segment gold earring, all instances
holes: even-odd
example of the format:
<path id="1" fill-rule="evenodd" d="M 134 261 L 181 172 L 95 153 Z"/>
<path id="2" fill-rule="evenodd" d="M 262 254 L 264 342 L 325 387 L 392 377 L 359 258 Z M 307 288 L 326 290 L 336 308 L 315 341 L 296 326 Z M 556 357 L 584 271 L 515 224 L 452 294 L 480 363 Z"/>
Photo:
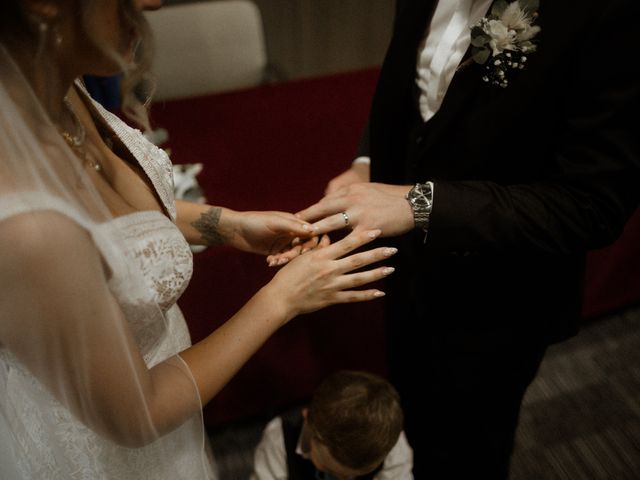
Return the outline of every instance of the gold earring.
<path id="1" fill-rule="evenodd" d="M 41 19 L 37 20 L 38 26 L 39 34 L 42 45 L 48 43 L 48 39 L 49 35 L 52 35 L 53 44 L 55 48 L 59 48 L 63 41 L 63 37 L 59 30 L 58 24 L 53 24 Z"/>
<path id="2" fill-rule="evenodd" d="M 58 48 L 60 47 L 63 41 L 63 37 L 59 30 L 58 26 L 56 24 L 53 29 L 53 39 L 54 45 L 57 49 Z"/>

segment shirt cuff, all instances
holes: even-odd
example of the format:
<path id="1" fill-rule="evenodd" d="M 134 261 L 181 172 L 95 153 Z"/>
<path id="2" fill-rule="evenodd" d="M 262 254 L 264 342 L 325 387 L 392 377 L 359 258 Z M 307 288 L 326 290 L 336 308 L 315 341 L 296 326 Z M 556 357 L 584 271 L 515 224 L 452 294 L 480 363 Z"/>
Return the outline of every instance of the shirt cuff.
<path id="1" fill-rule="evenodd" d="M 366 156 L 360 156 L 353 160 L 352 165 L 362 164 L 369 165 L 370 165 L 370 157 Z"/>

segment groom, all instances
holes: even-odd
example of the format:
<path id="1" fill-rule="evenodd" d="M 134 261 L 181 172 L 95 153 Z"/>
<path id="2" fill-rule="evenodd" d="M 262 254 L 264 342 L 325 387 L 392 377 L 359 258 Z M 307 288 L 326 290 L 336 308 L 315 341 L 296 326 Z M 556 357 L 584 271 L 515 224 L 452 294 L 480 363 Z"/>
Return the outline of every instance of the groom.
<path id="1" fill-rule="evenodd" d="M 390 372 L 404 402 L 406 430 L 415 452 L 415 479 L 506 478 L 521 401 L 549 345 L 574 335 L 578 328 L 586 251 L 612 243 L 639 202 L 640 185 L 638 112 L 640 83 L 636 73 L 636 23 L 640 10 L 635 0 L 584 1 L 526 0 L 513 4 L 483 0 L 398 0 L 394 33 L 381 72 L 360 157 L 348 171 L 331 181 L 326 198 L 300 213 L 307 220 L 317 221 L 318 233 L 343 228 L 381 228 L 384 235 L 397 237 L 396 273 L 387 285 L 387 314 Z"/>

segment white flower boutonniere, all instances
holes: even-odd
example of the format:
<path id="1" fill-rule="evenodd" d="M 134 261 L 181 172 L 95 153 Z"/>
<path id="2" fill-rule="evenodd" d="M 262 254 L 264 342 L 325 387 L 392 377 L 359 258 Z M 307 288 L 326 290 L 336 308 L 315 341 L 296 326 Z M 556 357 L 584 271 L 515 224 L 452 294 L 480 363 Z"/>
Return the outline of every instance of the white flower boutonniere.
<path id="1" fill-rule="evenodd" d="M 472 61 L 485 66 L 485 72 L 482 78 L 485 82 L 502 87 L 507 87 L 509 80 L 509 73 L 514 70 L 524 69 L 528 55 L 537 49 L 534 38 L 542 29 L 532 23 L 536 20 L 539 0 L 517 0 L 509 3 L 505 0 L 496 0 L 492 5 L 489 15 L 483 18 L 475 25 L 471 29 Z"/>

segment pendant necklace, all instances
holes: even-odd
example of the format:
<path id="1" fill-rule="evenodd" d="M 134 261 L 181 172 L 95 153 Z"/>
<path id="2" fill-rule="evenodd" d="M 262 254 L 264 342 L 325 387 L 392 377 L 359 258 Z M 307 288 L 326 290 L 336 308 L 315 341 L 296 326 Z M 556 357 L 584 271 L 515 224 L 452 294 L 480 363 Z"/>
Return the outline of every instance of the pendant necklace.
<path id="1" fill-rule="evenodd" d="M 64 97 L 64 104 L 66 108 L 71 116 L 73 122 L 76 126 L 77 133 L 74 135 L 65 130 L 61 130 L 61 134 L 65 141 L 74 152 L 78 156 L 92 169 L 99 173 L 103 173 L 102 165 L 97 161 L 90 158 L 86 153 L 84 146 L 86 139 L 86 130 L 70 102 L 68 97 Z"/>

